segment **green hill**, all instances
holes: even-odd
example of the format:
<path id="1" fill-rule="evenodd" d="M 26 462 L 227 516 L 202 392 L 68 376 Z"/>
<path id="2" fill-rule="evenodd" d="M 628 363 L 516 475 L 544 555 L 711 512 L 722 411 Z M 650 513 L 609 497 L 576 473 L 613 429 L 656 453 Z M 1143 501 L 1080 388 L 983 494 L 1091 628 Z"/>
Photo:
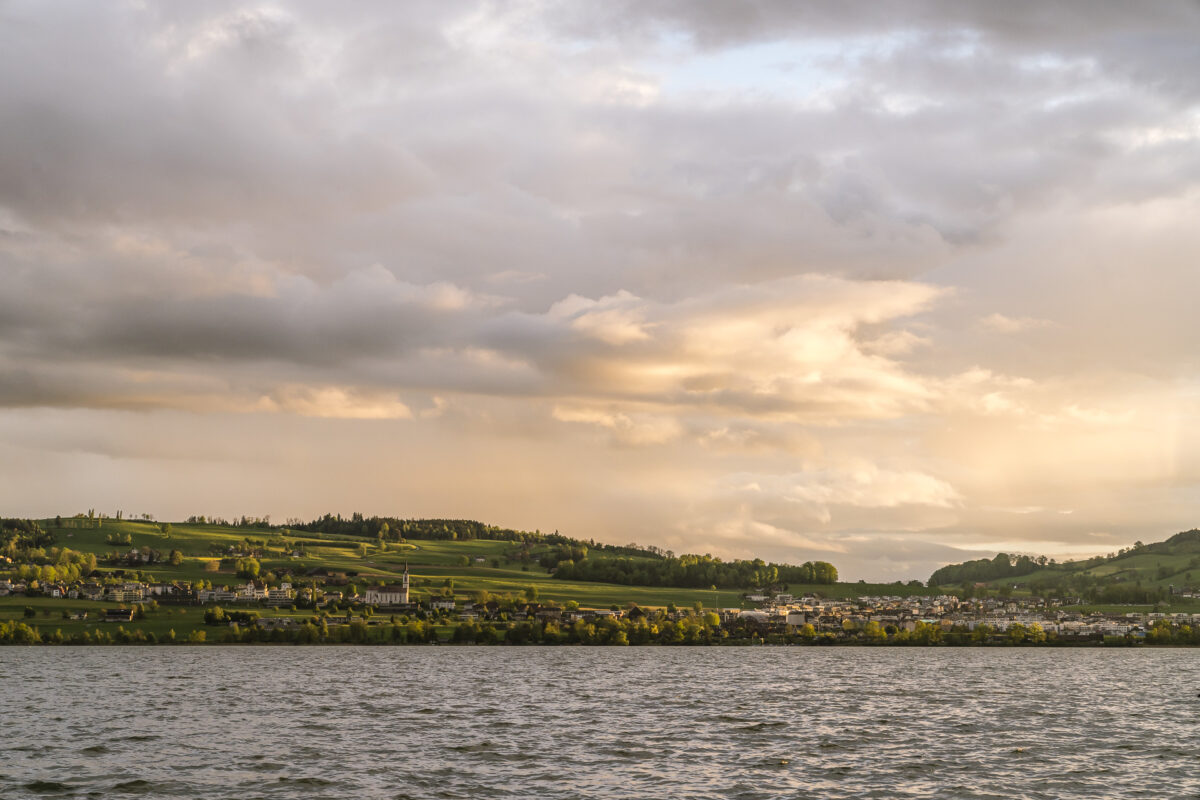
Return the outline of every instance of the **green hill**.
<path id="1" fill-rule="evenodd" d="M 1192 594 L 1200 585 L 1200 530 L 1194 529 L 1176 534 L 1165 541 L 1149 544 L 1137 543 L 1114 553 L 1083 560 L 1059 562 L 1044 557 L 1012 556 L 1002 553 L 991 559 L 983 559 L 945 566 L 934 572 L 929 581 L 929 585 L 969 592 L 973 589 L 1013 589 L 1034 594 L 1079 597 L 1090 603 L 1148 603 L 1166 599 L 1172 592 Z"/>
<path id="2" fill-rule="evenodd" d="M 706 556 L 677 556 L 654 547 L 620 546 L 575 539 L 555 533 L 524 532 L 463 520 L 408 520 L 396 518 L 366 518 L 356 514 L 345 518 L 328 515 L 318 520 L 275 525 L 266 520 L 244 518 L 233 522 L 200 518 L 170 523 L 79 515 L 34 521 L 4 520 L 0 526 L 0 552 L 12 560 L 0 573 L 16 579 L 71 580 L 84 576 L 230 585 L 256 575 L 271 584 L 285 580 L 299 586 L 333 584 L 357 589 L 396 582 L 408 567 L 414 598 L 450 594 L 462 601 L 484 593 L 530 597 L 561 603 L 574 601 L 587 608 L 634 603 L 645 606 L 741 606 L 745 592 L 770 586 L 796 594 L 812 592 L 835 597 L 872 593 L 911 594 L 915 586 L 836 583 L 836 568 L 821 561 L 801 565 L 769 564 L 760 560 L 726 562 Z"/>

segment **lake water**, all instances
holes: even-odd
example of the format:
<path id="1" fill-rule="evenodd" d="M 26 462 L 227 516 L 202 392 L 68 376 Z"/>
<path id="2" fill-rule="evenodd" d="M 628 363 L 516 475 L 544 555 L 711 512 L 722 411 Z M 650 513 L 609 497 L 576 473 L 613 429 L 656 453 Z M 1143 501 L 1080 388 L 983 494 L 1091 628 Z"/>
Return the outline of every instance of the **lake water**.
<path id="1" fill-rule="evenodd" d="M 776 798 L 1189 798 L 1200 795 L 1200 650 L 805 648 L 211 647 L 0 648 L 0 798 L 48 797 L 329 798 Z"/>

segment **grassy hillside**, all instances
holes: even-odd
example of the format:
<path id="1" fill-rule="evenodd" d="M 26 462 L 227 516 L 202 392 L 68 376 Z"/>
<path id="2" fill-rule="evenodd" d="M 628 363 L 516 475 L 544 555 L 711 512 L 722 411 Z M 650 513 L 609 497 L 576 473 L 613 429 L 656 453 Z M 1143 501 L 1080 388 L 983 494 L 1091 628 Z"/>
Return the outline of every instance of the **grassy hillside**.
<path id="1" fill-rule="evenodd" d="M 1083 560 L 1058 563 L 1048 559 L 1014 558 L 1001 554 L 994 558 L 947 566 L 935 572 L 930 580 L 931 584 L 958 590 L 979 589 L 1011 590 L 1021 593 L 1071 595 L 1097 602 L 1109 600 L 1135 602 L 1168 599 L 1172 594 L 1200 592 L 1200 531 L 1192 530 L 1177 534 L 1162 542 L 1147 544 L 1139 543 L 1111 554 Z"/>
<path id="2" fill-rule="evenodd" d="M 585 607 L 622 606 L 630 602 L 645 606 L 691 606 L 698 602 L 708 608 L 742 606 L 742 592 L 755 587 L 712 589 L 622 585 L 557 579 L 537 561 L 552 545 L 489 539 L 409 539 L 402 542 L 281 527 L 257 528 L 221 524 L 169 523 L 130 520 L 42 519 L 40 525 L 53 536 L 55 546 L 95 554 L 104 573 L 119 571 L 160 581 L 210 581 L 215 587 L 245 581 L 236 575 L 236 558 L 252 554 L 259 563 L 262 575 L 301 583 L 309 580 L 351 583 L 360 591 L 368 585 L 397 582 L 407 565 L 414 595 L 442 594 L 448 586 L 460 599 L 484 590 L 492 594 L 522 594 L 532 587 L 541 601 L 575 601 Z M 864 594 L 912 594 L 913 586 L 858 584 L 789 584 L 788 591 L 797 594 L 811 592 L 835 598 Z M 108 563 L 108 555 L 149 548 L 163 559 L 150 564 L 122 565 Z M 651 560 L 654 556 L 611 552 L 596 545 L 587 556 L 596 561 L 614 558 Z M 172 550 L 183 556 L 177 566 L 166 562 Z"/>

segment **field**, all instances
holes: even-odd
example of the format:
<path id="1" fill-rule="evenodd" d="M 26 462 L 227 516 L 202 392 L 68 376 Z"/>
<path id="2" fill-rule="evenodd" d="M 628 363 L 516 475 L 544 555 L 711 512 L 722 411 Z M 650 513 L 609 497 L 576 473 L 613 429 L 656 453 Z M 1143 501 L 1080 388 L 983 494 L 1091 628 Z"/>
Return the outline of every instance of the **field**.
<path id="1" fill-rule="evenodd" d="M 166 557 L 173 549 L 182 553 L 182 563 L 173 566 L 164 561 L 140 566 L 141 576 L 159 581 L 208 581 L 217 586 L 245 582 L 237 577 L 234 561 L 241 553 L 256 552 L 262 574 L 291 575 L 294 581 L 319 569 L 352 583 L 360 592 L 368 585 L 397 582 L 407 566 L 414 596 L 443 593 L 448 586 L 460 600 L 478 593 L 523 595 L 532 587 L 541 601 L 575 601 L 585 608 L 623 607 L 630 603 L 654 607 L 703 605 L 706 609 L 743 607 L 742 591 L 620 585 L 556 579 L 535 560 L 545 546 L 533 548 L 533 560 L 520 560 L 519 548 L 514 542 L 493 540 L 413 540 L 380 544 L 377 540 L 285 529 L 262 529 L 216 525 L 103 519 L 97 528 L 91 520 L 71 518 L 58 525 L 52 519 L 40 523 L 54 534 L 57 546 L 98 554 L 103 570 L 122 569 L 104 563 L 105 554 L 149 547 Z M 788 586 L 791 594 L 817 593 L 829 597 L 847 597 L 865 594 L 911 594 L 918 590 L 896 584 L 854 584 Z M 177 635 L 196 622 L 179 607 L 169 624 L 155 618 L 164 631 L 173 625 Z M 20 613 L 25 599 L 0 598 L 0 618 Z M 609 557 L 597 547 L 588 556 L 594 560 Z M 64 601 L 51 599 L 55 609 L 62 609 Z M 139 567 L 126 567 L 125 575 L 134 575 Z M 64 633 L 74 624 L 62 620 Z M 85 607 L 70 600 L 71 607 Z"/>

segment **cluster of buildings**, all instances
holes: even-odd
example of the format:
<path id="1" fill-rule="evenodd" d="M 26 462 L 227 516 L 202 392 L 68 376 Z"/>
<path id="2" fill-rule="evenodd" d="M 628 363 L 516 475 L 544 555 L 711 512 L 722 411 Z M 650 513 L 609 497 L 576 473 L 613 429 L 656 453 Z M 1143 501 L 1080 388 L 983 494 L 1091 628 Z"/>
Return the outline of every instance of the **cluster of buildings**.
<path id="1" fill-rule="evenodd" d="M 992 598 L 963 600 L 951 595 L 901 597 L 897 596 L 865 596 L 849 599 L 826 599 L 811 595 L 800 597 L 783 594 L 748 594 L 744 599 L 754 608 L 720 609 L 717 613 L 722 625 L 750 624 L 765 632 L 794 633 L 809 625 L 817 633 L 843 634 L 863 629 L 872 621 L 888 632 L 913 631 L 922 623 L 947 630 L 977 630 L 981 625 L 1000 634 L 1019 624 L 1028 629 L 1035 625 L 1060 637 L 1141 636 L 1154 624 L 1164 619 L 1176 624 L 1200 625 L 1200 614 L 1154 612 L 1144 613 L 1084 613 L 1064 607 L 1064 602 L 1039 598 Z M 600 610 L 571 610 L 535 603 L 457 603 L 453 597 L 432 596 L 419 604 L 412 601 L 407 569 L 398 584 L 367 587 L 363 593 L 345 594 L 335 586 L 294 588 L 288 581 L 270 586 L 254 579 L 222 588 L 198 588 L 186 583 L 151 583 L 138 581 L 51 583 L 37 587 L 42 595 L 56 598 L 98 600 L 129 605 L 151 601 L 186 604 L 252 604 L 320 606 L 347 600 L 395 612 L 414 611 L 418 608 L 453 613 L 463 621 L 521 620 L 562 623 L 606 617 L 636 617 L 647 612 L 635 607 L 622 611 Z M 0 596 L 28 593 L 25 582 L 0 578 Z M 664 616 L 686 616 L 688 611 Z"/>
<path id="2" fill-rule="evenodd" d="M 166 603 L 229 603 L 266 601 L 269 605 L 287 605 L 295 602 L 297 595 L 291 584 L 286 582 L 270 587 L 260 581 L 251 580 L 241 584 L 211 589 L 198 589 L 187 583 L 150 583 L 139 581 L 127 581 L 104 584 L 92 581 L 73 583 L 43 583 L 37 588 L 41 595 L 54 598 L 77 599 L 133 604 L 154 601 Z M 0 579 L 0 597 L 16 594 L 27 594 L 29 588 L 25 582 Z"/>
<path id="3" fill-rule="evenodd" d="M 211 604 L 260 603 L 273 606 L 284 606 L 299 602 L 309 605 L 321 605 L 346 599 L 378 606 L 400 608 L 409 607 L 409 576 L 406 570 L 399 585 L 367 588 L 365 596 L 357 593 L 350 597 L 331 586 L 325 589 L 304 587 L 298 589 L 286 581 L 272 586 L 256 579 L 217 588 L 199 588 L 186 582 L 157 583 L 131 580 L 101 583 L 97 581 L 61 582 L 45 582 L 38 585 L 35 593 L 53 598 L 89 600 L 133 604 L 155 601 L 162 603 Z M 28 594 L 30 587 L 25 581 L 0 578 L 0 597 L 16 594 Z M 456 607 L 452 599 L 433 598 L 432 608 L 452 610 Z"/>
<path id="4" fill-rule="evenodd" d="M 1002 634 L 1018 624 L 1028 629 L 1037 624 L 1045 633 L 1054 633 L 1061 637 L 1141 636 L 1155 623 L 1164 619 L 1176 624 L 1200 624 L 1200 614 L 1154 612 L 1088 613 L 1067 609 L 1063 601 L 1038 598 L 995 598 L 962 600 L 952 595 L 903 597 L 891 596 L 868 596 L 839 600 L 821 599 L 811 595 L 799 599 L 777 595 L 771 598 L 761 597 L 759 609 L 736 611 L 738 619 L 754 622 L 776 632 L 794 632 L 810 624 L 817 633 L 841 633 L 864 628 L 870 621 L 893 631 L 914 631 L 919 623 L 938 626 L 947 631 L 954 629 L 974 631 L 981 626 Z"/>

